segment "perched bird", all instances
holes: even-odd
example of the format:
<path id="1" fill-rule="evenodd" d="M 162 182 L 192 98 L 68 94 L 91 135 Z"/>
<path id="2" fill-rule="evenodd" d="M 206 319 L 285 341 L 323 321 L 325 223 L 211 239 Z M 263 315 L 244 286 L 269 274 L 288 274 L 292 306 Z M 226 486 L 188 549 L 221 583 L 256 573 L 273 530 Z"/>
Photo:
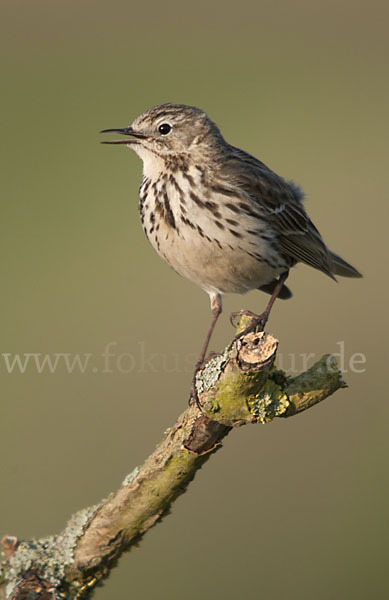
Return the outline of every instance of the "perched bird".
<path id="1" fill-rule="evenodd" d="M 168 103 L 151 108 L 135 119 L 129 127 L 101 131 L 123 134 L 125 139 L 102 142 L 110 144 L 124 144 L 135 151 L 143 161 L 143 177 L 139 192 L 139 209 L 144 230 L 155 250 L 176 272 L 197 284 L 209 294 L 213 317 L 194 375 L 203 362 L 214 327 L 222 309 L 222 295 L 231 292 L 243 293 L 258 288 L 272 295 L 265 310 L 252 325 L 252 329 L 258 326 L 264 327 L 276 297 L 287 299 L 292 295 L 285 283 L 290 268 L 300 261 L 321 271 L 333 279 L 335 275 L 350 277 L 362 277 L 358 271 L 339 256 L 328 249 L 306 212 L 302 202 L 303 194 L 300 188 L 291 181 L 286 181 L 253 156 L 227 143 L 215 123 L 200 109 L 190 106 Z"/>

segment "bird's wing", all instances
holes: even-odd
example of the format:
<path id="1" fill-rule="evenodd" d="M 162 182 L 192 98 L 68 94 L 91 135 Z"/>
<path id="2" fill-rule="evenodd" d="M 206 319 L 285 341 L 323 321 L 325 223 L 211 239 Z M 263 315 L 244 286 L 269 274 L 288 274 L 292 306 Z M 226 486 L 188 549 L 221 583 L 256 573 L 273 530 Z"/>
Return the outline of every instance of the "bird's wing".
<path id="1" fill-rule="evenodd" d="M 304 263 L 322 271 L 333 278 L 329 252 L 318 231 L 308 216 L 302 203 L 303 193 L 295 184 L 286 181 L 275 173 L 254 157 L 236 148 L 230 147 L 231 151 L 220 164 L 218 172 L 223 179 L 225 184 L 230 184 L 234 189 L 238 188 L 245 197 L 249 196 L 251 202 L 267 222 L 279 241 L 282 251 L 294 261 Z"/>

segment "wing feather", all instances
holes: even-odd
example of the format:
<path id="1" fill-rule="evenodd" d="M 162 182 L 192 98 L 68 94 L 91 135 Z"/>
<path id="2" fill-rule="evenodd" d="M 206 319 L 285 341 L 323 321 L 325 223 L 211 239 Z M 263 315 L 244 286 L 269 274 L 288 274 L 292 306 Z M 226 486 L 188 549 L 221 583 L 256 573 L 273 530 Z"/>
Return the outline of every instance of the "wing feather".
<path id="1" fill-rule="evenodd" d="M 293 261 L 302 262 L 319 270 L 334 278 L 332 272 L 332 265 L 329 252 L 320 234 L 308 216 L 302 203 L 303 193 L 293 182 L 287 182 L 254 157 L 239 149 L 230 146 L 230 151 L 219 165 L 218 175 L 222 177 L 224 186 L 230 184 L 245 199 L 249 198 L 255 210 L 260 212 L 278 239 L 283 252 Z"/>

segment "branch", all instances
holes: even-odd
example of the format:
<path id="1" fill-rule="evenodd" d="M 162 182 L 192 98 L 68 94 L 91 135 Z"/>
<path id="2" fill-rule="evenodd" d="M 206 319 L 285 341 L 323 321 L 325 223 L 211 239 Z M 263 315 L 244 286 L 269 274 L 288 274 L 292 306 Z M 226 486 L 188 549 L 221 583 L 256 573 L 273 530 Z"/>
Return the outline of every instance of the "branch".
<path id="1" fill-rule="evenodd" d="M 19 542 L 15 536 L 5 536 L 2 540 L 4 561 L 0 567 L 0 598 L 15 600 L 38 597 L 44 600 L 86 597 L 98 582 L 106 577 L 123 552 L 137 544 L 144 534 L 168 512 L 175 499 L 184 492 L 198 470 L 221 446 L 222 439 L 235 427 L 251 423 L 267 423 L 278 417 L 283 418 L 295 415 L 315 405 L 346 385 L 342 378 L 334 355 L 325 355 L 307 371 L 291 378 L 274 366 L 278 342 L 272 335 L 264 333 L 250 333 L 243 338 L 236 340 L 221 354 L 210 359 L 197 376 L 197 388 L 202 411 L 195 406 L 188 407 L 166 433 L 164 438 L 144 464 L 127 475 L 119 489 L 97 505 L 80 511 L 71 518 L 61 534 L 47 538 Z M 240 329 L 248 326 L 242 316 Z"/>

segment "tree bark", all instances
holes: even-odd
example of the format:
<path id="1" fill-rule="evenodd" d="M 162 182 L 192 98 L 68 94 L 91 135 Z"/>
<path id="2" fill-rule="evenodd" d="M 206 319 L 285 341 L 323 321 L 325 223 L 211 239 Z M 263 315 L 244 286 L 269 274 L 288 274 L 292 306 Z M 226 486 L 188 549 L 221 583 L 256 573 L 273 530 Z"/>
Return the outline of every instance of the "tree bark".
<path id="1" fill-rule="evenodd" d="M 267 423 L 277 417 L 283 418 L 295 415 L 313 406 L 346 385 L 339 370 L 335 357 L 328 355 L 324 356 L 306 372 L 292 378 L 274 367 L 278 342 L 272 335 L 260 332 L 249 334 L 231 343 L 223 353 L 210 359 L 197 376 L 197 389 L 201 408 L 191 405 L 183 412 L 145 463 L 127 475 L 119 489 L 97 505 L 80 511 L 71 517 L 64 530 L 58 535 L 38 540 L 18 541 L 16 537 L 8 535 L 2 538 L 4 560 L 0 568 L 0 597 L 15 600 L 31 598 L 54 599 L 82 598 L 88 596 L 96 584 L 107 576 L 124 551 L 128 550 L 141 539 L 143 535 L 169 511 L 175 499 L 184 492 L 200 467 L 221 447 L 222 440 L 232 429 L 246 424 Z"/>

